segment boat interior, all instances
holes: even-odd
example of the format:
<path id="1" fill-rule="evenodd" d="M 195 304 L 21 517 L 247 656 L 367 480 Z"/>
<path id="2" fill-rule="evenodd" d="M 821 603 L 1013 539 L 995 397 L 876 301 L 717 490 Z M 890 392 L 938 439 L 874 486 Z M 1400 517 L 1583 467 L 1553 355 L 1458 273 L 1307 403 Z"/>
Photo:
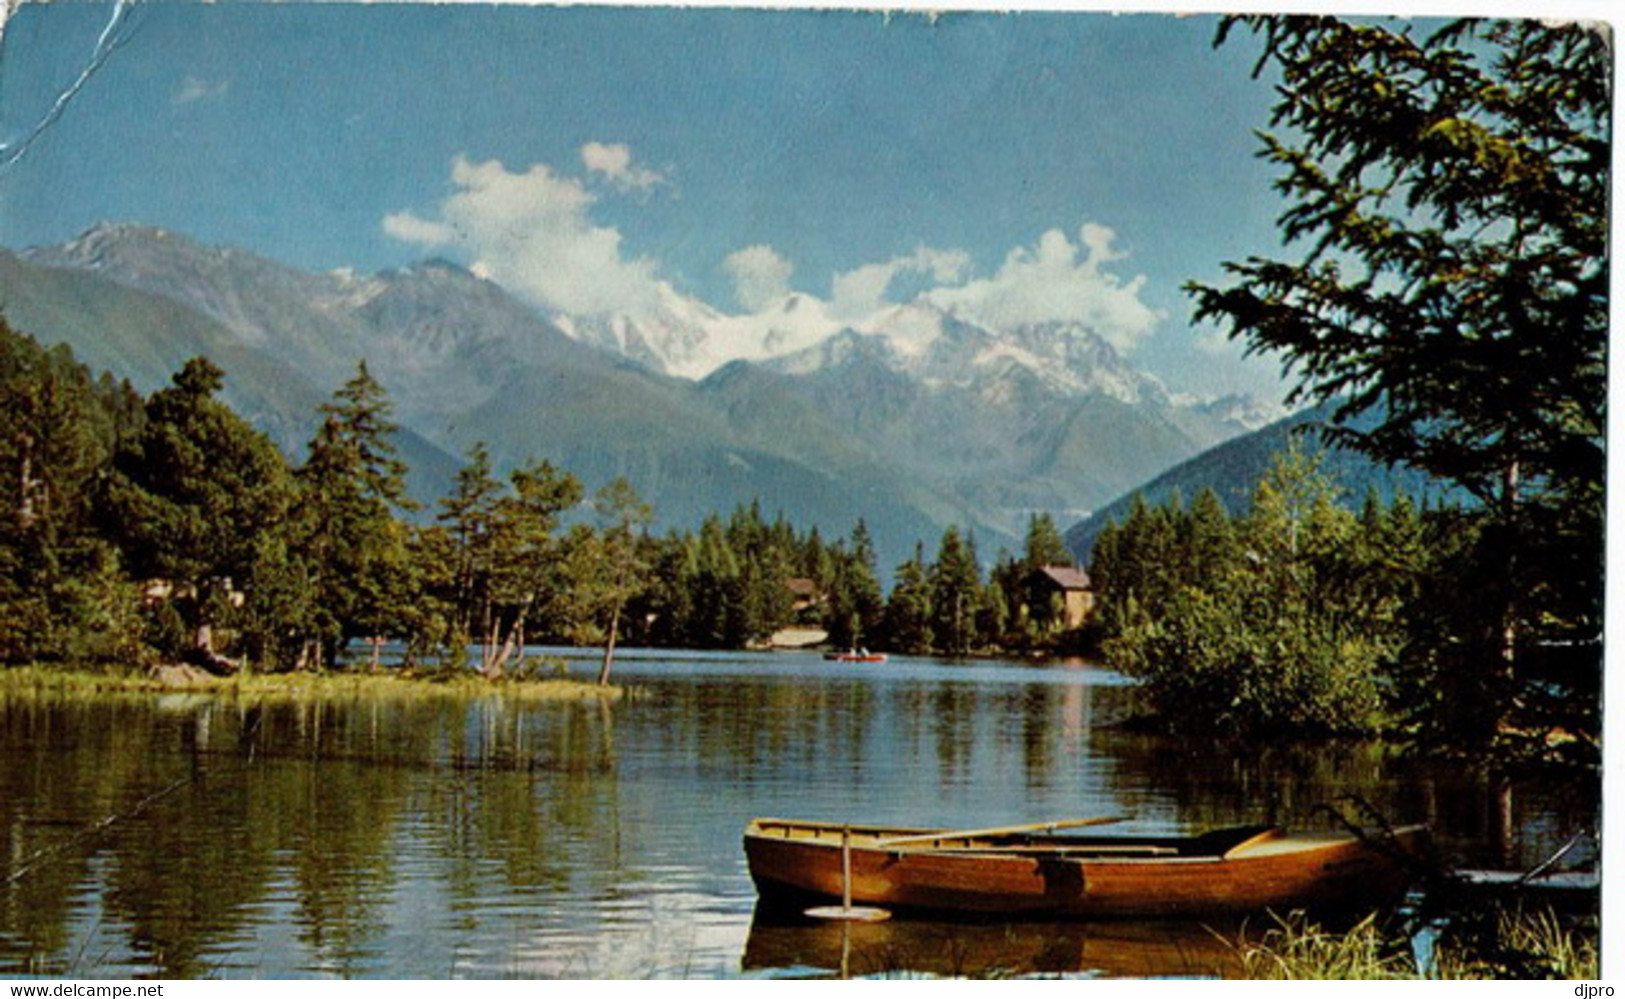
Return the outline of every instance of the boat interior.
<path id="1" fill-rule="evenodd" d="M 862 826 L 759 818 L 750 824 L 746 835 L 839 849 L 848 832 L 853 850 L 881 850 L 892 854 L 923 853 L 987 853 L 1079 857 L 1169 858 L 1190 857 L 1221 858 L 1287 840 L 1278 826 L 1252 825 L 1227 828 L 1187 837 L 1060 833 L 1038 829 L 1018 831 L 963 831 L 892 827 Z"/>

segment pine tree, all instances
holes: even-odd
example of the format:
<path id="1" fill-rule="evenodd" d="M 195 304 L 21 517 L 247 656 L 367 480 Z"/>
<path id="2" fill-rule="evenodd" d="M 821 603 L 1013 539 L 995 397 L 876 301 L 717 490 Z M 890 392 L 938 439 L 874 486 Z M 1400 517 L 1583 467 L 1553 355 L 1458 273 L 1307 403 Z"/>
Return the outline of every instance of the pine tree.
<path id="1" fill-rule="evenodd" d="M 445 642 L 458 656 L 477 638 L 483 643 L 490 632 L 494 612 L 498 508 L 502 486 L 493 476 L 489 452 L 483 441 L 470 447 L 465 463 L 456 475 L 452 494 L 442 499 L 437 519 L 444 528 L 443 560 L 449 560 L 448 590 L 444 598 L 449 610 L 449 632 Z"/>
<path id="2" fill-rule="evenodd" d="M 887 603 L 885 619 L 888 648 L 905 653 L 925 653 L 931 651 L 934 645 L 932 592 L 922 546 L 917 544 L 915 554 L 897 568 L 893 587 Z"/>
<path id="3" fill-rule="evenodd" d="M 695 542 L 695 571 L 692 582 L 694 615 L 689 630 L 690 639 L 695 646 L 705 648 L 738 648 L 744 645 L 748 632 L 739 560 L 728 539 L 720 519 L 713 515 L 705 519 Z"/>
<path id="4" fill-rule="evenodd" d="M 825 625 L 831 643 L 838 647 L 862 648 L 876 642 L 884 628 L 885 601 L 875 571 L 875 552 L 866 524 L 861 518 L 855 525 L 849 540 L 850 550 L 839 550 L 833 561 L 836 567 L 825 610 Z"/>
<path id="5" fill-rule="evenodd" d="M 1024 549 L 1024 560 L 1028 569 L 1038 569 L 1048 566 L 1071 566 L 1073 559 L 1051 515 L 1047 512 L 1039 512 L 1030 516 L 1027 530 Z"/>
<path id="6" fill-rule="evenodd" d="M 95 380 L 64 346 L 48 350 L 29 338 L 15 333 L 0 319 L 0 495 L 5 496 L 0 517 L 0 661 L 116 655 L 126 652 L 135 635 L 131 619 L 132 592 L 119 576 L 116 554 L 97 528 L 100 482 L 121 436 L 133 432 L 140 417 L 140 400 L 129 388 L 106 379 Z"/>
<path id="7" fill-rule="evenodd" d="M 1285 244 L 1305 247 L 1297 260 L 1254 259 L 1230 265 L 1230 287 L 1192 286 L 1200 318 L 1219 321 L 1254 352 L 1278 354 L 1297 377 L 1294 399 L 1336 405 L 1335 440 L 1380 460 L 1423 470 L 1472 494 L 1480 506 L 1479 550 L 1461 564 L 1475 576 L 1457 582 L 1485 597 L 1412 651 L 1453 661 L 1452 670 L 1484 672 L 1480 709 L 1491 717 L 1451 743 L 1468 751 L 1493 749 L 1501 731 L 1563 731 L 1565 744 L 1596 745 L 1600 713 L 1593 679 L 1600 663 L 1604 460 L 1610 279 L 1612 39 L 1595 24 L 1535 20 L 1455 20 L 1436 30 L 1320 17 L 1251 17 L 1224 22 L 1220 42 L 1242 24 L 1263 41 L 1260 68 L 1279 71 L 1278 98 L 1262 152 L 1281 171 L 1275 185 L 1288 203 L 1278 222 Z M 1543 758 L 1551 741 L 1538 734 L 1502 760 Z M 1518 719 L 1519 708 L 1539 701 L 1554 709 Z"/>
<path id="8" fill-rule="evenodd" d="M 1185 581 L 1206 588 L 1222 586 L 1233 570 L 1238 553 L 1235 532 L 1222 500 L 1212 489 L 1203 489 L 1195 498 L 1184 521 L 1180 544 Z"/>
<path id="9" fill-rule="evenodd" d="M 241 588 L 248 600 L 264 600 L 269 594 L 254 591 L 253 577 L 266 536 L 285 531 L 295 490 L 291 472 L 271 441 L 214 397 L 224 384 L 224 371 L 200 356 L 189 361 L 174 377 L 172 386 L 154 393 L 146 403 L 144 428 L 117 456 L 108 503 L 132 570 L 144 577 L 164 580 L 176 594 L 188 594 L 196 653 L 215 661 L 213 626 L 229 612 L 232 591 Z"/>
<path id="10" fill-rule="evenodd" d="M 957 527 L 949 526 L 944 532 L 937 555 L 929 574 L 933 632 L 937 649 L 951 655 L 965 655 L 971 651 L 977 635 L 976 620 L 981 608 L 981 582 L 973 542 L 962 540 Z"/>
<path id="11" fill-rule="evenodd" d="M 334 401 L 319 408 L 324 419 L 297 474 L 303 487 L 300 502 L 303 547 L 310 560 L 316 622 L 321 653 L 316 665 L 333 661 L 340 647 L 352 639 L 374 639 L 373 668 L 377 667 L 377 640 L 390 633 L 403 633 L 418 594 L 409 549 L 409 531 L 395 516 L 417 507 L 406 495 L 404 463 L 397 458 L 394 437 L 399 427 L 389 420 L 392 406 L 383 387 L 373 379 L 363 361 L 355 376 L 336 392 Z"/>

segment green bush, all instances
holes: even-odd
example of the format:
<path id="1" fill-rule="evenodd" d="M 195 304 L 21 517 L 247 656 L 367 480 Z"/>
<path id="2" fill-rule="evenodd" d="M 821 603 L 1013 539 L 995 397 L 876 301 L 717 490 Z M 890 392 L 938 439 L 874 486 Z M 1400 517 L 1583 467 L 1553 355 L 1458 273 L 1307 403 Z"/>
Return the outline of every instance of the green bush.
<path id="1" fill-rule="evenodd" d="M 1291 450 L 1280 456 L 1258 488 L 1248 516 L 1231 521 L 1212 495 L 1204 495 L 1186 512 L 1176 500 L 1156 511 L 1138 503 L 1126 524 L 1114 529 L 1097 549 L 1096 576 L 1103 590 L 1103 652 L 1109 665 L 1141 680 L 1158 715 L 1179 720 L 1183 729 L 1199 727 L 1226 733 L 1295 732 L 1323 734 L 1371 732 L 1383 723 L 1385 679 L 1403 642 L 1396 613 L 1407 577 L 1390 564 L 1392 520 L 1412 516 L 1405 506 L 1386 511 L 1372 502 L 1361 519 L 1336 506 L 1333 488 L 1319 470 L 1319 458 Z"/>

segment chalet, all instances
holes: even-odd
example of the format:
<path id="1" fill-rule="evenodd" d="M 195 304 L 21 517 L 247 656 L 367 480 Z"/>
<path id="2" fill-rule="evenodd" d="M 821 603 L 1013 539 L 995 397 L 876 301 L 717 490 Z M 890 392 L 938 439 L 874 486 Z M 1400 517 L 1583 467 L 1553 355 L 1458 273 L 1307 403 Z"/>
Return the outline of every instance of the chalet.
<path id="1" fill-rule="evenodd" d="M 1095 602 L 1090 579 L 1084 570 L 1070 566 L 1051 565 L 1036 569 L 1029 577 L 1029 586 L 1035 592 L 1061 595 L 1063 599 L 1063 615 L 1064 627 L 1069 630 L 1081 627 L 1087 620 Z"/>
<path id="2" fill-rule="evenodd" d="M 812 608 L 823 602 L 823 596 L 815 580 L 802 577 L 795 577 L 784 580 L 785 588 L 790 592 L 792 600 L 792 609 L 798 612 Z"/>

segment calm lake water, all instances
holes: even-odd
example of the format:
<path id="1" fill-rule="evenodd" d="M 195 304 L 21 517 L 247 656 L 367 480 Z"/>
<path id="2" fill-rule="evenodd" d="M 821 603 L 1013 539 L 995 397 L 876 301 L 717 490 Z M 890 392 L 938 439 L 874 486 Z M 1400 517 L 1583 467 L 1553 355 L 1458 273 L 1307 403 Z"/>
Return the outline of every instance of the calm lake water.
<path id="1" fill-rule="evenodd" d="M 1263 747 L 1244 752 L 1196 740 L 1148 736 L 1120 726 L 1132 690 L 1121 677 L 1084 663 L 1033 665 L 896 659 L 884 665 L 826 663 L 814 654 L 693 655 L 625 652 L 615 674 L 632 696 L 617 705 L 438 701 L 245 704 L 197 695 L 112 696 L 83 701 L 0 697 L 0 974 L 143 977 L 737 977 L 879 972 L 1209 974 L 1226 956 L 1205 929 L 1154 924 L 969 926 L 902 920 L 870 927 L 758 925 L 739 835 L 752 816 L 978 826 L 1085 816 L 1130 815 L 1123 832 L 1193 832 L 1216 825 L 1266 821 L 1326 826 L 1320 807 L 1357 794 L 1395 821 L 1430 821 L 1444 851 L 1474 866 L 1531 866 L 1596 820 L 1594 805 L 1518 789 L 1509 815 L 1485 786 L 1443 770 L 1389 758 L 1375 747 Z M 596 662 L 578 653 L 572 672 L 590 678 Z"/>

